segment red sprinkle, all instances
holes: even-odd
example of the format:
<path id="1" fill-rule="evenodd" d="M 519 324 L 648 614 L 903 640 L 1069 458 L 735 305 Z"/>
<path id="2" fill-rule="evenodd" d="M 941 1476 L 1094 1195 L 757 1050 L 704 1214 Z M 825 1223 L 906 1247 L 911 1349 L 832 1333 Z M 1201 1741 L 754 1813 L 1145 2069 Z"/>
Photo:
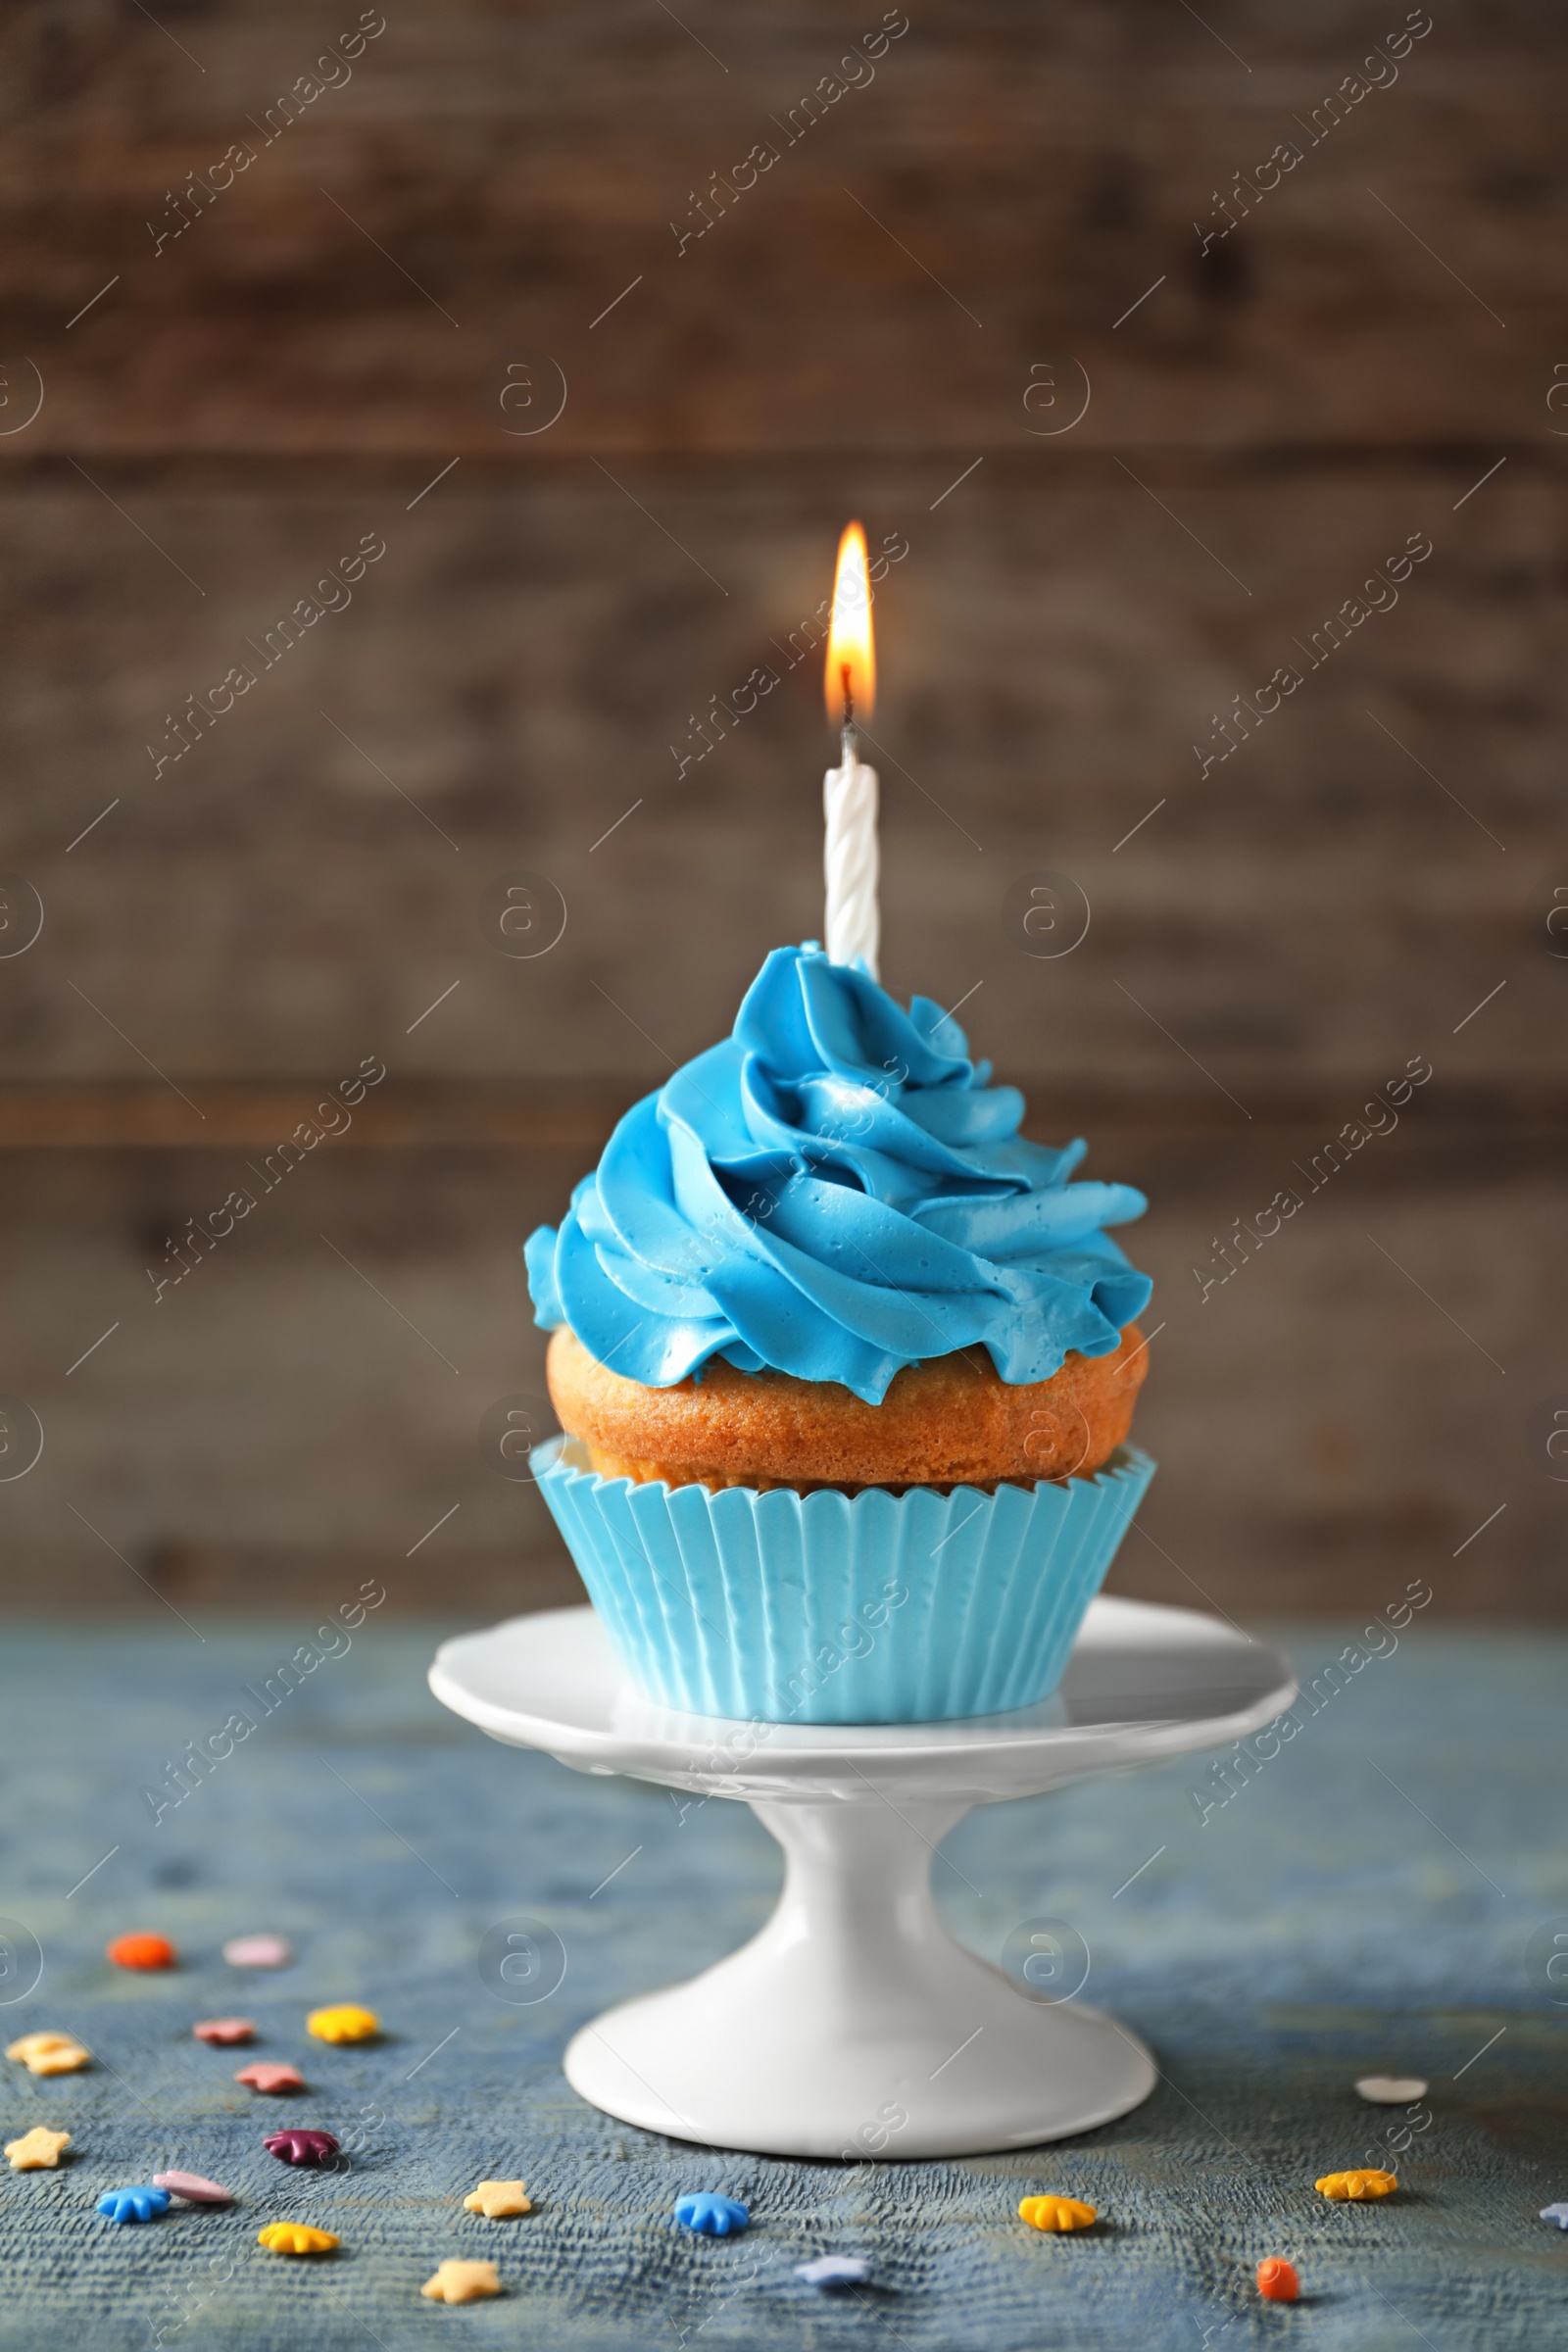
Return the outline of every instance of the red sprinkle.
<path id="1" fill-rule="evenodd" d="M 1297 2271 L 1290 2262 L 1282 2258 L 1267 2258 L 1258 2265 L 1256 2275 L 1257 2292 L 1265 2299 L 1290 2302 L 1297 2299 L 1299 2291 L 1299 2282 Z"/>
<path id="2" fill-rule="evenodd" d="M 333 2133 L 318 2129 L 284 2130 L 265 2136 L 263 2144 L 274 2157 L 291 2165 L 316 2165 L 338 2153 L 340 2143 Z"/>
<path id="3" fill-rule="evenodd" d="M 172 1942 L 164 1936 L 150 1933 L 132 1933 L 116 1937 L 107 1947 L 107 1958 L 116 1965 L 132 1970 L 155 1970 L 172 1967 L 177 1964 L 177 1953 Z"/>
<path id="4" fill-rule="evenodd" d="M 198 2021 L 192 2028 L 193 2036 L 205 2042 L 220 2045 L 242 2044 L 255 2038 L 256 2031 L 255 2022 L 242 2018 L 228 2018 Z"/>
<path id="5" fill-rule="evenodd" d="M 305 2088 L 304 2079 L 295 2068 L 286 2063 L 257 2062 L 235 2074 L 234 2081 L 263 2093 L 277 2093 Z"/>

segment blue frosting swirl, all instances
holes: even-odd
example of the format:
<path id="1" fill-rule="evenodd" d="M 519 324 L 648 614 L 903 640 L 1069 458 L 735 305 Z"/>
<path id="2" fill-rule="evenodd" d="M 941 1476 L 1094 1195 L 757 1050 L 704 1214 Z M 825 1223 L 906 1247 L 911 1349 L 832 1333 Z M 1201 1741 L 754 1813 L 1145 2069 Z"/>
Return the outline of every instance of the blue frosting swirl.
<path id="1" fill-rule="evenodd" d="M 809 943 L 771 952 L 743 1001 L 731 1038 L 695 1058 L 618 1122 L 595 1173 L 578 1184 L 561 1229 L 538 1228 L 524 1249 L 536 1318 L 547 1329 L 565 1323 L 601 1362 L 647 1387 L 671 1387 L 717 1354 L 746 1372 L 771 1368 L 809 1380 L 838 1382 L 876 1404 L 902 1366 L 982 1344 L 1006 1383 L 1037 1383 L 1056 1372 L 1068 1351 L 1106 1354 L 1152 1290 L 1102 1229 L 1142 1215 L 1147 1200 L 1128 1185 L 1067 1180 L 1088 1150 L 1082 1140 L 1055 1151 L 1019 1138 L 1024 1097 L 970 1060 L 961 1028 L 933 1002 L 915 997 L 906 1014 L 862 967 L 838 965 Z"/>

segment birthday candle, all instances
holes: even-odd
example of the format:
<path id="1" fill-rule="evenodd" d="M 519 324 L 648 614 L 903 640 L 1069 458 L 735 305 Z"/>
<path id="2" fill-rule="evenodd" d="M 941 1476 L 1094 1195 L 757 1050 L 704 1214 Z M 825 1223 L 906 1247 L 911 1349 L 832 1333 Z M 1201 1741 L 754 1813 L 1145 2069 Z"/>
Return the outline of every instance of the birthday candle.
<path id="1" fill-rule="evenodd" d="M 829 722 L 841 726 L 841 763 L 824 774 L 825 946 L 830 960 L 846 964 L 862 958 L 875 978 L 878 973 L 879 922 L 878 776 L 858 758 L 856 719 L 869 717 L 874 707 L 875 669 L 865 538 L 859 522 L 852 522 L 843 533 L 838 556 L 824 684 Z"/>

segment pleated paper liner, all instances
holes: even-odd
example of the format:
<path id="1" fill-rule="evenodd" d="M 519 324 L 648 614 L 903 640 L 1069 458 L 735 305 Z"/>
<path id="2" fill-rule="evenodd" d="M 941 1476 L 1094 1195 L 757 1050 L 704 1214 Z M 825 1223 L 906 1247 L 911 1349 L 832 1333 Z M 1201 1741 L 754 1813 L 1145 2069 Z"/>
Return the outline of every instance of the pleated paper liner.
<path id="1" fill-rule="evenodd" d="M 996 1713 L 1032 1704 L 1056 1687 L 1083 1620 L 1156 1467 L 1149 1455 L 1125 1446 L 1094 1476 L 1035 1485 L 846 1493 L 644 1484 L 597 1475 L 574 1440 L 556 1437 L 531 1456 L 539 1485 L 619 1657 L 644 1696 L 681 1711 L 747 1720 L 826 1724 L 923 1722 Z"/>

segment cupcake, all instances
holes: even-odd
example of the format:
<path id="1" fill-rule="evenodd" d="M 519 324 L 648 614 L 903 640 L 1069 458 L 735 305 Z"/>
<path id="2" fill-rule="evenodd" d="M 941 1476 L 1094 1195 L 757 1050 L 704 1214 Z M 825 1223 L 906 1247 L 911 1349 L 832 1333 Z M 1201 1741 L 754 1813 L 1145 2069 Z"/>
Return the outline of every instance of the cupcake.
<path id="1" fill-rule="evenodd" d="M 699 1056 L 624 1116 L 560 1227 L 534 1232 L 525 1252 L 537 1321 L 550 1330 L 549 1388 L 564 1434 L 534 1455 L 540 1487 L 628 1673 L 649 1698 L 693 1712 L 772 1722 L 914 1722 L 989 1713 L 1033 1703 L 1053 1689 L 1154 1465 L 1125 1441 L 1149 1356 L 1137 1322 L 1152 1289 L 1106 1233 L 1148 1206 L 1133 1187 L 1072 1179 L 1087 1146 L 1052 1149 L 1020 1139 L 1023 1097 L 969 1058 L 962 1030 L 929 999 L 902 1009 L 862 967 L 835 964 L 813 943 L 768 956 L 726 1041 Z"/>

